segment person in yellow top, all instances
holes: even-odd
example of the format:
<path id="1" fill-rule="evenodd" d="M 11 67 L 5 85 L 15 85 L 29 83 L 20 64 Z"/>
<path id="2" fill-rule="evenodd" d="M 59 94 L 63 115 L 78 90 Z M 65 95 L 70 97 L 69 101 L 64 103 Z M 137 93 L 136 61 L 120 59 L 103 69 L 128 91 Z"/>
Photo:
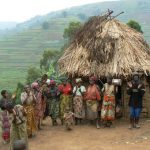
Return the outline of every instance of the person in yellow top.
<path id="1" fill-rule="evenodd" d="M 23 93 L 21 93 L 21 101 L 23 105 L 24 109 L 25 108 L 27 112 L 27 127 L 28 135 L 30 138 L 35 135 L 36 129 L 37 131 L 35 117 L 34 107 L 36 102 L 35 98 L 36 99 L 30 88 L 30 86 L 26 85 L 24 89 L 25 89 Z"/>

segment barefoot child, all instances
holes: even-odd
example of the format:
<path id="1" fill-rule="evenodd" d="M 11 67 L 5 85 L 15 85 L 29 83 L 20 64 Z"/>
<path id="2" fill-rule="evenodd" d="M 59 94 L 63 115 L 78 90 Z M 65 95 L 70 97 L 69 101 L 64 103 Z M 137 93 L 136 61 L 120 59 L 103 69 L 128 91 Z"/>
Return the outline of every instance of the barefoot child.
<path id="1" fill-rule="evenodd" d="M 68 106 L 65 111 L 64 116 L 65 126 L 67 130 L 72 130 L 74 125 L 74 113 L 70 111 L 70 109 Z"/>

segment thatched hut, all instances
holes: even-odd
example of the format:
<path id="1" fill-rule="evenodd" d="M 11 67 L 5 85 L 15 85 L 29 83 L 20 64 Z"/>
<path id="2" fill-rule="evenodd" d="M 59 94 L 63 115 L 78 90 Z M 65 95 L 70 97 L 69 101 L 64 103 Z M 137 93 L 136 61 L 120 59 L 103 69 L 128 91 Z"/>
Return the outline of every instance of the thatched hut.
<path id="1" fill-rule="evenodd" d="M 94 74 L 100 78 L 104 78 L 110 74 L 116 77 L 121 78 L 125 81 L 132 75 L 133 71 L 140 71 L 143 75 L 147 76 L 150 71 L 150 47 L 143 38 L 142 34 L 115 19 L 110 18 L 107 14 L 103 16 L 95 16 L 89 19 L 76 35 L 75 35 L 73 40 L 62 56 L 58 61 L 60 73 L 71 75 L 72 77 L 79 76 L 87 77 Z M 147 82 L 145 82 L 147 90 L 145 95 L 144 102 L 146 108 L 144 109 L 150 118 L 150 90 Z M 122 99 L 124 99 L 124 105 L 126 109 L 127 108 L 128 98 L 125 88 L 125 82 L 122 86 Z M 127 109 L 124 111 L 128 111 Z"/>

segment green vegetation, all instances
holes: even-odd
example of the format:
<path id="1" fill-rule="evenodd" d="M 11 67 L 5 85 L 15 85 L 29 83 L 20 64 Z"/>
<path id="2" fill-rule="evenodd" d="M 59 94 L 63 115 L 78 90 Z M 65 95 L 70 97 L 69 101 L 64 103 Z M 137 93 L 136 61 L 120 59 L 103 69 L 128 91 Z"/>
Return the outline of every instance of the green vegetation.
<path id="1" fill-rule="evenodd" d="M 130 20 L 127 24 L 128 26 L 138 31 L 139 32 L 143 33 L 143 32 L 139 23 L 133 20 Z"/>
<path id="2" fill-rule="evenodd" d="M 29 84 L 33 83 L 36 79 L 40 78 L 42 74 L 40 69 L 39 69 L 35 67 L 30 67 L 27 72 L 27 76 L 26 83 Z"/>
<path id="3" fill-rule="evenodd" d="M 11 91 L 15 89 L 18 82 L 25 83 L 27 75 L 27 71 L 30 66 L 34 66 L 38 68 L 40 65 L 40 61 L 42 58 L 43 51 L 48 49 L 59 52 L 67 46 L 63 44 L 66 43 L 66 38 L 64 41 L 63 35 L 64 29 L 67 28 L 70 22 L 77 22 L 77 21 L 82 23 L 87 20 L 88 17 L 95 15 L 99 15 L 106 11 L 108 8 L 114 10 L 115 15 L 123 11 L 126 12 L 117 18 L 125 23 L 132 19 L 137 20 L 141 26 L 144 33 L 144 36 L 147 41 L 150 42 L 150 21 L 149 17 L 150 11 L 150 0 L 123 0 L 119 1 L 116 1 L 99 3 L 91 4 L 84 6 L 75 7 L 70 9 L 62 10 L 64 11 L 53 12 L 44 16 L 37 16 L 28 21 L 18 25 L 15 29 L 10 31 L 6 31 L 8 34 L 0 34 L 0 67 L 1 71 L 0 76 L 0 89 L 7 89 Z M 44 29 L 42 26 L 44 22 L 48 22 L 48 28 Z M 69 34 L 64 35 L 67 37 Z"/>
<path id="4" fill-rule="evenodd" d="M 69 26 L 66 28 L 65 28 L 63 36 L 65 38 L 71 40 L 75 34 L 81 27 L 82 26 L 81 22 L 70 22 Z"/>
<path id="5" fill-rule="evenodd" d="M 42 59 L 40 61 L 40 67 L 43 71 L 43 69 L 46 71 L 48 71 L 49 68 L 52 63 L 54 64 L 55 63 L 57 58 L 59 54 L 59 52 L 51 50 L 47 50 L 45 51 L 44 51 Z"/>
<path id="6" fill-rule="evenodd" d="M 0 38 L 0 67 L 1 71 L 0 76 L 0 89 L 6 89 L 11 90 L 11 91 L 15 89 L 18 82 L 25 83 L 28 68 L 31 66 L 39 67 L 40 65 L 40 60 L 42 57 L 43 52 L 47 49 L 51 49 L 54 51 L 61 51 L 61 48 L 64 44 L 63 33 L 65 28 L 68 26 L 69 22 L 74 21 L 79 19 L 75 17 L 68 17 L 68 19 L 67 20 L 62 18 L 52 19 L 49 22 L 50 25 L 49 29 L 45 30 L 42 28 L 41 24 L 37 27 L 33 29 L 25 29 L 12 35 L 8 35 L 2 38 Z"/>
<path id="7" fill-rule="evenodd" d="M 19 82 L 17 85 L 16 92 L 15 90 L 16 96 L 16 101 L 15 101 L 18 105 L 20 102 L 20 95 L 23 91 L 24 89 L 24 85 L 23 84 Z"/>

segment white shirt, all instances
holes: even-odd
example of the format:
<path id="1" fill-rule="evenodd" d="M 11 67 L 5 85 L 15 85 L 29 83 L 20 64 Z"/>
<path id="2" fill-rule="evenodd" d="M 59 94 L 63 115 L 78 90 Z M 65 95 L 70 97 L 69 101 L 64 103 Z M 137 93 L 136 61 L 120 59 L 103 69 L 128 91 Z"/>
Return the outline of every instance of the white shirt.
<path id="1" fill-rule="evenodd" d="M 82 93 L 86 92 L 86 88 L 84 86 L 80 86 L 80 87 L 75 86 L 73 89 L 73 93 L 77 96 L 82 96 Z M 80 93 L 80 91 L 81 91 L 81 92 Z"/>

